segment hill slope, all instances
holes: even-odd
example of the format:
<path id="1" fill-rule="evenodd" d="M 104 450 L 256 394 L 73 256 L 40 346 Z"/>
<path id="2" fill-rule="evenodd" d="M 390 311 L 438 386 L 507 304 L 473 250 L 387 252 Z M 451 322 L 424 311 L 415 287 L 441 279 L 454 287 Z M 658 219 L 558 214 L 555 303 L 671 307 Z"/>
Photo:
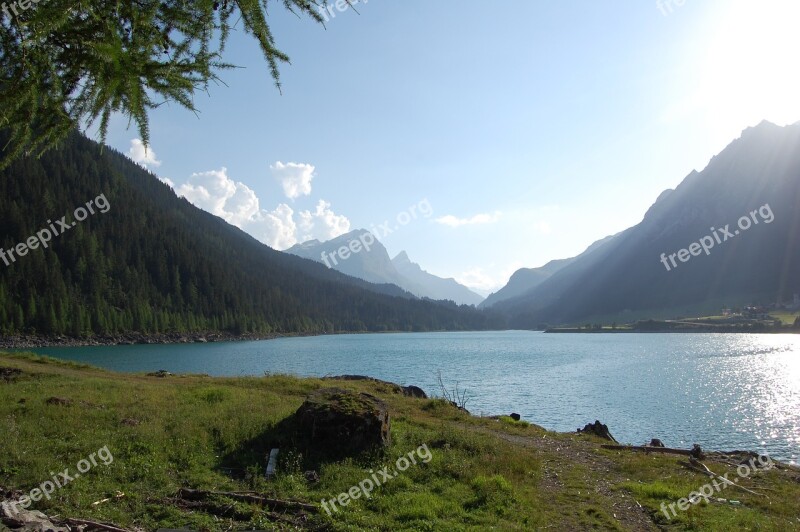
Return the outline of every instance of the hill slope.
<path id="1" fill-rule="evenodd" d="M 397 287 L 375 285 L 346 276 L 318 264 L 270 249 L 236 228 L 178 198 L 170 188 L 120 154 L 74 133 L 61 148 L 46 153 L 41 159 L 23 159 L 0 174 L 0 246 L 8 252 L 66 214 L 67 233 L 52 238 L 46 249 L 39 247 L 0 265 L 0 334 L 11 335 L 16 333 L 81 336 L 134 331 L 148 333 L 177 331 L 284 332 L 310 332 L 457 329 L 481 329 L 491 326 L 486 314 L 394 296 L 403 294 Z M 101 196 L 107 200 L 108 212 L 96 212 L 72 227 L 73 210 Z"/>
<path id="2" fill-rule="evenodd" d="M 0 354 L 0 375 L 7 376 L 0 388 L 0 432 L 9 443 L 0 456 L 0 501 L 16 499 L 51 477 L 54 466 L 72 473 L 93 452 L 101 456 L 95 467 L 30 508 L 58 518 L 79 518 L 136 529 L 241 530 L 465 530 L 525 530 L 748 530 L 781 531 L 797 529 L 798 472 L 783 466 L 740 480 L 736 467 L 752 457 L 743 454 L 709 456 L 704 462 L 717 473 L 735 480 L 758 495 L 731 487 L 715 497 L 735 498 L 739 503 L 696 504 L 690 512 L 662 513 L 661 504 L 672 505 L 709 481 L 706 476 L 678 466 L 684 457 L 604 450 L 600 446 L 608 441 L 586 436 L 553 433 L 522 421 L 470 416 L 445 401 L 405 397 L 388 384 L 366 380 L 301 379 L 282 375 L 256 378 L 158 377 L 115 373 L 31 356 Z M 311 391 L 328 385 L 368 393 L 385 401 L 391 414 L 392 445 L 383 453 L 317 464 L 292 443 L 286 423 Z M 203 504 L 187 504 L 176 496 L 181 488 L 262 494 L 271 499 L 302 501 L 312 507 L 305 513 L 289 507 L 278 511 L 223 496 Z M 382 477 L 368 498 L 353 499 L 328 514 L 320 504 L 356 487 L 386 465 L 390 478 Z M 280 446 L 276 478 L 264 480 L 265 457 L 273 446 Z M 304 471 L 317 471 L 320 482 L 305 482 Z M 399 458 L 416 451 L 414 464 L 400 465 Z"/>
<path id="3" fill-rule="evenodd" d="M 765 122 L 748 130 L 711 161 L 703 172 L 693 172 L 674 190 L 663 193 L 638 225 L 623 232 L 591 253 L 576 260 L 524 295 L 498 304 L 494 308 L 509 314 L 512 327 L 532 328 L 542 323 L 575 323 L 595 316 L 656 314 L 718 311 L 722 306 L 789 301 L 800 291 L 800 180 L 800 124 L 784 127 Z M 706 252 L 695 245 L 687 258 L 690 246 L 703 240 L 713 246 Z"/>

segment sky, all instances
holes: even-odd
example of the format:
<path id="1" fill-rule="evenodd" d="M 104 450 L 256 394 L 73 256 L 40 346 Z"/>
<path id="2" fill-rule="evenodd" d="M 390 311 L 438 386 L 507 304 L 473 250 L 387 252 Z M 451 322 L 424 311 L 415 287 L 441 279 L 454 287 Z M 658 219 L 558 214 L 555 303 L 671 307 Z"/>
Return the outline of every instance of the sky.
<path id="1" fill-rule="evenodd" d="M 502 287 L 515 270 L 577 255 L 595 241 L 637 224 L 662 191 L 675 187 L 693 170 L 700 170 L 745 129 L 766 119 L 781 125 L 800 121 L 800 70 L 798 66 L 800 3 L 795 0 L 696 0 L 546 1 L 363 0 L 341 12 L 332 5 L 326 27 L 271 7 L 271 23 L 278 45 L 292 60 L 281 68 L 282 92 L 276 89 L 255 41 L 238 30 L 232 37 L 224 59 L 242 68 L 221 73 L 224 82 L 196 95 L 197 116 L 173 103 L 151 112 L 151 146 L 145 151 L 135 128 L 120 116 L 113 119 L 107 142 L 169 183 L 181 195 L 280 251 L 311 238 L 326 240 L 356 229 L 371 229 L 393 256 L 404 250 L 428 272 L 459 281 L 484 294 Z"/>

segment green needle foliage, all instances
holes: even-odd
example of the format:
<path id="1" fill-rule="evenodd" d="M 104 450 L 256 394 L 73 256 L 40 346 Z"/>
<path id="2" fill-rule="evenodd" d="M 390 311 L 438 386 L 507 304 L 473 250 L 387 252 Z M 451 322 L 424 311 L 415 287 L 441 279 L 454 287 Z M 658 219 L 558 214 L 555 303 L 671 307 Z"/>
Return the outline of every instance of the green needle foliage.
<path id="1" fill-rule="evenodd" d="M 150 144 L 148 111 L 173 100 L 191 111 L 196 111 L 193 101 L 195 91 L 207 89 L 210 82 L 218 82 L 220 71 L 234 67 L 221 59 L 231 29 L 242 29 L 258 41 L 276 85 L 280 89 L 279 64 L 289 62 L 288 56 L 277 48 L 267 19 L 269 4 L 277 3 L 298 16 L 307 16 L 320 23 L 324 21 L 318 10 L 319 0 L 149 0 L 6 0 L 0 23 L 0 128 L 9 130 L 10 142 L 4 146 L 0 169 L 23 155 L 39 155 L 63 138 L 73 129 L 98 124 L 101 140 L 105 140 L 111 114 L 119 112 L 135 122 L 144 145 Z"/>

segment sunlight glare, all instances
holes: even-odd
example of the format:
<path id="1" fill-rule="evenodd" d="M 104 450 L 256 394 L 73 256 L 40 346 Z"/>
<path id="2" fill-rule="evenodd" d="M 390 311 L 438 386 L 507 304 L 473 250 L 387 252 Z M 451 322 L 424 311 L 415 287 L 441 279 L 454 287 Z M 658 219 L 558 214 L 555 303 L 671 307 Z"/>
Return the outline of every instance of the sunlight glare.
<path id="1" fill-rule="evenodd" d="M 731 2 L 727 12 L 710 27 L 717 28 L 711 38 L 703 66 L 699 97 L 708 114 L 705 121 L 724 131 L 758 123 L 765 118 L 782 126 L 800 120 L 800 72 L 797 68 L 797 52 L 800 48 L 800 33 L 796 30 L 800 15 L 800 2 L 792 0 L 767 0 L 758 2 L 744 1 Z"/>

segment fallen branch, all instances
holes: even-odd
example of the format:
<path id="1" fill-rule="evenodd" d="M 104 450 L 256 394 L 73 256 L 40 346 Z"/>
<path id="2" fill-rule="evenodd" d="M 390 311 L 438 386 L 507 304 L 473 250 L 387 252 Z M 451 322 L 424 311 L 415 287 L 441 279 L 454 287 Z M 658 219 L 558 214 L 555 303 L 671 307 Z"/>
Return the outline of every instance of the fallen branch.
<path id="1" fill-rule="evenodd" d="M 102 530 L 110 532 L 131 532 L 130 530 L 122 528 L 112 524 L 108 524 L 90 521 L 89 520 L 68 518 L 63 521 L 72 526 L 86 526 L 92 529 Z"/>
<path id="2" fill-rule="evenodd" d="M 663 447 L 637 446 L 613 445 L 602 445 L 601 447 L 605 449 L 616 450 L 649 452 L 680 455 L 685 456 L 695 456 L 697 451 L 691 450 L 679 449 Z"/>
<path id="3" fill-rule="evenodd" d="M 729 480 L 726 478 L 715 473 L 699 461 L 692 459 L 690 463 L 683 462 L 679 462 L 679 464 L 687 468 L 696 472 L 710 476 L 712 478 L 717 479 L 730 486 L 737 487 L 744 491 L 757 496 L 761 496 L 769 498 L 767 495 L 756 492 L 744 487 L 739 484 Z"/>
<path id="4" fill-rule="evenodd" d="M 216 505 L 213 503 L 205 501 L 192 501 L 181 499 L 179 501 L 179 507 L 184 509 L 199 510 L 212 514 L 219 517 L 230 518 L 235 520 L 246 521 L 250 519 L 250 514 L 238 511 L 233 504 L 227 505 Z M 264 516 L 273 521 L 286 523 L 298 528 L 303 528 L 303 525 L 306 521 L 307 515 L 301 514 L 294 516 L 291 514 L 282 514 L 270 511 L 262 514 Z"/>
<path id="5" fill-rule="evenodd" d="M 301 502 L 268 498 L 261 495 L 255 495 L 251 493 L 222 492 L 212 491 L 197 490 L 186 488 L 181 488 L 178 493 L 179 498 L 191 501 L 201 500 L 211 496 L 218 496 L 227 497 L 236 500 L 246 502 L 255 503 L 273 508 L 288 510 L 302 510 L 315 513 L 320 509 L 315 505 Z"/>
<path id="6" fill-rule="evenodd" d="M 111 497 L 96 501 L 92 503 L 92 506 L 96 506 L 114 499 L 119 499 L 125 497 L 124 493 L 118 491 L 114 497 Z"/>

